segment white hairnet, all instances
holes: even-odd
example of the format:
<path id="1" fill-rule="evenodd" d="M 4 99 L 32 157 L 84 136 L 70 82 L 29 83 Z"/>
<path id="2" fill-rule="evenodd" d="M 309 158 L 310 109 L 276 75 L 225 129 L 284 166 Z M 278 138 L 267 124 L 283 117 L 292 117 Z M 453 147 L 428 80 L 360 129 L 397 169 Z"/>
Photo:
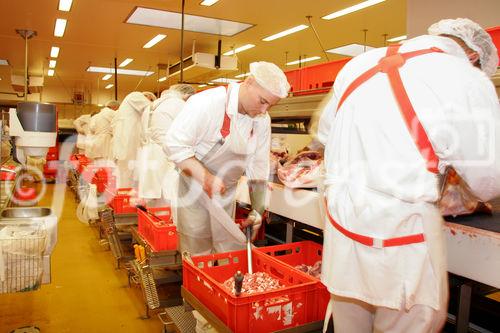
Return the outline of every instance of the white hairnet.
<path id="1" fill-rule="evenodd" d="M 120 105 L 121 104 L 117 101 L 115 100 L 111 100 L 109 101 L 105 104 L 105 108 L 106 107 L 113 109 L 118 109 Z"/>
<path id="2" fill-rule="evenodd" d="M 285 98 L 288 94 L 290 86 L 284 73 L 279 67 L 272 63 L 262 61 L 258 62 L 254 62 L 250 64 L 250 71 L 251 75 L 255 78 L 256 82 L 264 88 L 273 94 L 281 98 Z"/>
<path id="3" fill-rule="evenodd" d="M 481 68 L 488 76 L 492 76 L 496 71 L 499 60 L 497 50 L 489 34 L 476 23 L 467 18 L 459 18 L 455 19 L 445 19 L 433 24 L 428 29 L 428 33 L 431 35 L 451 35 L 459 38 L 464 41 L 467 46 L 479 54 Z"/>
<path id="4" fill-rule="evenodd" d="M 157 98 L 153 93 L 148 91 L 145 91 L 141 93 L 152 102 L 156 100 Z"/>
<path id="5" fill-rule="evenodd" d="M 182 95 L 183 98 L 186 98 L 194 94 L 195 94 L 195 90 L 191 85 L 187 84 L 176 84 L 171 86 L 170 86 L 169 90 L 171 91 L 175 91 Z"/>

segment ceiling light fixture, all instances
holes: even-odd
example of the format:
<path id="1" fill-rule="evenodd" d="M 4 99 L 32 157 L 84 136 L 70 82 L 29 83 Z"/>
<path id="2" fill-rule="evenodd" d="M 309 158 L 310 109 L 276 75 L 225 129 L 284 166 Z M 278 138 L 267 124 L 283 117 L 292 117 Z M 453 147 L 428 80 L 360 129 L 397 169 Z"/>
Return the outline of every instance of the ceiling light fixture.
<path id="1" fill-rule="evenodd" d="M 57 19 L 55 24 L 54 35 L 54 36 L 59 37 L 63 37 L 63 35 L 64 35 L 67 22 L 67 20 L 65 19 Z"/>
<path id="2" fill-rule="evenodd" d="M 113 87 L 115 85 L 111 84 L 107 84 L 109 85 L 106 85 L 105 89 L 109 89 Z"/>
<path id="3" fill-rule="evenodd" d="M 49 69 L 48 72 L 48 76 L 52 77 L 53 75 L 54 77 L 55 71 L 53 69 Z"/>
<path id="4" fill-rule="evenodd" d="M 131 63 L 134 59 L 130 58 L 125 59 L 121 64 L 120 62 L 119 67 L 124 67 Z"/>
<path id="5" fill-rule="evenodd" d="M 384 0 L 368 0 L 357 4 L 338 11 L 332 13 L 322 17 L 322 19 L 329 20 L 343 16 L 360 10 L 377 4 L 386 1 Z"/>
<path id="6" fill-rule="evenodd" d="M 200 4 L 200 5 L 207 6 L 211 6 L 218 2 L 220 0 L 203 0 Z"/>
<path id="7" fill-rule="evenodd" d="M 252 48 L 256 46 L 253 44 L 246 44 L 246 45 L 236 48 L 236 49 L 225 52 L 223 55 L 228 56 L 244 51 Z"/>
<path id="8" fill-rule="evenodd" d="M 50 60 L 49 63 L 49 68 L 55 68 L 56 66 L 57 61 L 55 60 Z"/>
<path id="9" fill-rule="evenodd" d="M 207 84 L 202 84 L 197 86 L 200 88 L 202 88 L 207 86 Z"/>
<path id="10" fill-rule="evenodd" d="M 294 61 L 293 61 L 286 63 L 287 66 L 294 65 L 301 63 L 308 62 L 320 59 L 322 58 L 318 56 L 312 56 L 314 57 L 305 58 Z"/>
<path id="11" fill-rule="evenodd" d="M 72 4 L 72 0 L 59 0 L 59 4 L 58 8 L 60 11 L 64 11 L 69 12 L 71 8 Z"/>
<path id="12" fill-rule="evenodd" d="M 246 73 L 240 74 L 235 76 L 235 78 L 243 78 L 252 74 L 248 72 Z"/>
<path id="13" fill-rule="evenodd" d="M 8 60 L 2 59 L 0 59 L 0 65 L 9 65 L 9 64 Z"/>
<path id="14" fill-rule="evenodd" d="M 102 77 L 102 80 L 106 81 L 110 79 L 112 76 L 111 74 L 106 74 L 106 75 Z"/>
<path id="15" fill-rule="evenodd" d="M 137 76 L 149 76 L 153 74 L 155 73 L 151 71 L 134 70 L 128 69 L 120 69 L 120 68 L 116 70 L 118 74 Z M 103 67 L 89 66 L 86 71 L 89 72 L 101 73 L 110 74 L 114 73 L 114 68 Z"/>
<path id="16" fill-rule="evenodd" d="M 158 82 L 162 82 L 166 81 L 167 77 L 160 77 L 162 78 L 158 79 Z"/>
<path id="17" fill-rule="evenodd" d="M 300 25 L 286 30 L 267 37 L 262 39 L 264 41 L 270 41 L 289 35 L 294 33 L 308 28 L 310 26 L 304 25 Z"/>
<path id="18" fill-rule="evenodd" d="M 327 50 L 326 52 L 331 53 L 349 56 L 354 57 L 363 53 L 370 50 L 374 49 L 374 47 L 357 44 L 353 43 L 355 44 L 351 44 Z"/>
<path id="19" fill-rule="evenodd" d="M 387 42 L 396 42 L 400 41 L 405 40 L 407 39 L 407 35 L 404 35 L 396 37 L 389 39 L 387 39 Z"/>
<path id="20" fill-rule="evenodd" d="M 150 48 L 162 40 L 167 36 L 163 34 L 159 34 L 153 38 L 142 47 L 145 48 Z"/>
<path id="21" fill-rule="evenodd" d="M 50 57 L 55 58 L 57 58 L 59 54 L 60 48 L 58 47 L 53 46 L 52 48 L 51 46 Z"/>
<path id="22" fill-rule="evenodd" d="M 233 36 L 254 26 L 253 24 L 232 21 L 187 14 L 184 17 L 184 29 L 188 31 L 212 34 L 219 36 Z M 131 24 L 136 24 L 144 26 L 156 27 L 181 30 L 182 20 L 182 13 L 174 12 L 164 10 L 141 7 L 136 7 L 125 22 Z"/>

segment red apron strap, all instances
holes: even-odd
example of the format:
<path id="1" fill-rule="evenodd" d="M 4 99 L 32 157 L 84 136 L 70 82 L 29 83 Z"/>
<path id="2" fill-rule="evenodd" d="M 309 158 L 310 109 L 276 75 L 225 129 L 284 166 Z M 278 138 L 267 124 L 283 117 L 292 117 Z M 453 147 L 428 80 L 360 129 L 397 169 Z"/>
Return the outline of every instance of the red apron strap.
<path id="1" fill-rule="evenodd" d="M 227 113 L 228 106 L 229 100 L 230 89 L 228 89 L 228 86 L 225 86 L 227 96 L 226 103 L 226 107 L 224 113 L 224 117 L 222 127 L 220 131 L 221 136 L 225 139 L 230 133 L 230 128 L 231 120 Z"/>
<path id="2" fill-rule="evenodd" d="M 423 233 L 393 238 L 385 239 L 375 239 L 375 238 L 359 234 L 352 232 L 344 228 L 334 220 L 329 211 L 327 203 L 325 198 L 324 203 L 328 218 L 332 226 L 345 236 L 353 240 L 366 246 L 378 248 L 392 247 L 396 246 L 400 246 L 424 242 L 425 241 L 425 237 Z"/>

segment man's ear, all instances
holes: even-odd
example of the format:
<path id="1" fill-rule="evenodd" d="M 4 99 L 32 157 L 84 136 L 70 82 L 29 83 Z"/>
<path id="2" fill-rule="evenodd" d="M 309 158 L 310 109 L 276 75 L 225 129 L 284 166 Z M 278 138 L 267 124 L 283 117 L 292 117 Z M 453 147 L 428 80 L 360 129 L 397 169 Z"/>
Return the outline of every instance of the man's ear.
<path id="1" fill-rule="evenodd" d="M 468 58 L 470 62 L 473 66 L 480 67 L 480 63 L 479 61 L 480 57 L 477 51 L 471 51 L 467 53 Z"/>

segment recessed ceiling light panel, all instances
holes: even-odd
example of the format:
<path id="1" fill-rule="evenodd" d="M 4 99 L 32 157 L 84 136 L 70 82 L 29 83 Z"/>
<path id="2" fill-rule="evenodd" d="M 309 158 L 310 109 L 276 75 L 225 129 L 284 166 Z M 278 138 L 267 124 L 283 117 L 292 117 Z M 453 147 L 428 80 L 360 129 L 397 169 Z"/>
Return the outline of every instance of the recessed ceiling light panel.
<path id="1" fill-rule="evenodd" d="M 67 20 L 65 19 L 57 19 L 55 24 L 54 35 L 54 36 L 59 37 L 63 37 L 64 35 L 67 22 Z"/>
<path id="2" fill-rule="evenodd" d="M 118 74 L 126 75 L 139 76 L 149 76 L 155 73 L 151 71 L 134 70 L 128 69 L 122 69 L 120 68 L 116 70 Z M 114 72 L 114 68 L 112 68 L 91 66 L 87 68 L 87 72 L 103 73 L 108 74 L 113 74 Z"/>
<path id="3" fill-rule="evenodd" d="M 332 13 L 322 17 L 322 19 L 329 20 L 343 16 L 360 10 L 377 4 L 386 1 L 384 0 L 368 0 L 357 4 L 338 11 Z"/>
<path id="4" fill-rule="evenodd" d="M 106 74 L 106 75 L 102 77 L 102 80 L 106 81 L 110 79 L 112 76 L 111 74 Z"/>
<path id="5" fill-rule="evenodd" d="M 54 47 L 54 45 L 51 49 L 50 53 L 50 57 L 55 58 L 57 58 L 59 54 L 60 48 L 58 47 Z"/>
<path id="6" fill-rule="evenodd" d="M 125 67 L 133 61 L 133 60 L 134 59 L 129 58 L 125 59 L 121 64 L 120 62 L 119 67 Z"/>
<path id="7" fill-rule="evenodd" d="M 200 4 L 200 5 L 207 6 L 211 6 L 218 2 L 220 0 L 203 0 Z"/>
<path id="8" fill-rule="evenodd" d="M 361 45 L 359 44 L 351 44 L 343 46 L 327 50 L 326 52 L 331 53 L 349 56 L 353 57 L 361 54 L 367 51 L 374 49 L 374 47 Z"/>
<path id="9" fill-rule="evenodd" d="M 105 89 L 109 89 L 113 87 L 115 85 L 111 84 L 109 84 L 105 86 Z"/>
<path id="10" fill-rule="evenodd" d="M 57 61 L 55 60 L 50 60 L 49 63 L 49 68 L 55 68 L 56 66 Z"/>
<path id="11" fill-rule="evenodd" d="M 228 56 L 244 51 L 252 48 L 256 46 L 253 44 L 247 44 L 243 46 L 242 46 L 230 51 L 225 52 L 223 55 Z"/>
<path id="12" fill-rule="evenodd" d="M 320 59 L 322 58 L 318 56 L 312 56 L 314 57 L 305 58 L 293 61 L 287 63 L 285 64 L 289 66 L 292 65 L 296 65 L 296 64 L 308 62 Z"/>
<path id="13" fill-rule="evenodd" d="M 0 59 L 0 65 L 9 65 L 9 64 L 8 60 L 4 59 Z"/>
<path id="14" fill-rule="evenodd" d="M 185 15 L 184 29 L 187 31 L 197 32 L 227 36 L 233 36 L 252 27 L 254 25 L 245 23 L 231 21 L 193 15 Z M 140 7 L 136 7 L 132 14 L 128 18 L 126 23 L 143 25 L 180 30 L 181 28 L 181 14 L 179 13 L 155 9 Z"/>
<path id="15" fill-rule="evenodd" d="M 48 76 L 52 77 L 53 75 L 54 77 L 55 71 L 53 69 L 49 69 L 48 72 Z"/>
<path id="16" fill-rule="evenodd" d="M 143 48 L 150 48 L 157 44 L 158 43 L 166 37 L 166 35 L 162 34 L 158 34 L 144 45 Z"/>
<path id="17" fill-rule="evenodd" d="M 59 0 L 59 4 L 58 8 L 60 11 L 64 11 L 69 12 L 71 8 L 72 2 L 72 0 Z"/>
<path id="18" fill-rule="evenodd" d="M 300 25 L 295 27 L 294 27 L 275 34 L 267 37 L 262 40 L 264 41 L 270 41 L 289 35 L 308 28 L 308 26 L 306 25 Z"/>

